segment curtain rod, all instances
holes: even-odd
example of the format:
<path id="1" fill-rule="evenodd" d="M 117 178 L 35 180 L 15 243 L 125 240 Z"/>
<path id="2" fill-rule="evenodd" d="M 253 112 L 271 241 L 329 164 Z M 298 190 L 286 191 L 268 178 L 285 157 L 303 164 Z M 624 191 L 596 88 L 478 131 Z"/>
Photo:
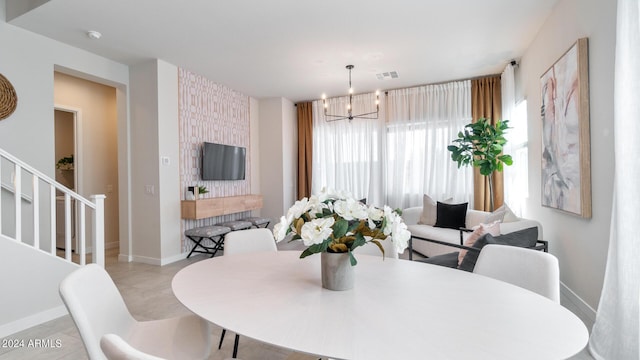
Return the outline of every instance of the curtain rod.
<path id="1" fill-rule="evenodd" d="M 502 75 L 500 74 L 492 74 L 488 75 L 485 75 L 474 77 L 463 79 L 445 81 L 418 85 L 400 88 L 387 89 L 383 91 L 385 95 L 388 95 L 388 92 L 391 91 L 403 89 L 409 89 L 433 85 L 438 85 L 445 84 L 453 82 L 465 81 L 470 80 L 477 80 L 486 78 L 499 77 Z M 300 101 L 294 104 L 295 106 L 299 103 L 311 102 L 321 100 L 319 99 L 314 99 L 310 100 Z M 516 61 L 512 60 L 512 65 Z M 366 92 L 362 94 L 367 94 Z M 359 95 L 361 94 L 356 94 Z"/>

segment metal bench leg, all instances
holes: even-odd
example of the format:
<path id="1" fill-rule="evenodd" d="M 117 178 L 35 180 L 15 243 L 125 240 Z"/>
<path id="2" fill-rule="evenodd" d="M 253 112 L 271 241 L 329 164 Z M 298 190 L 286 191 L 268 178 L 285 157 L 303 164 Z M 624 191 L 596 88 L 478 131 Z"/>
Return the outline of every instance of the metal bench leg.
<path id="1" fill-rule="evenodd" d="M 218 240 L 216 240 L 210 239 L 215 243 L 211 257 L 213 258 L 219 250 L 223 250 L 224 240 L 224 235 L 220 235 L 222 236 L 218 236 Z"/>
<path id="2" fill-rule="evenodd" d="M 204 238 L 201 237 L 199 240 L 195 240 L 195 239 L 189 236 L 187 236 L 188 238 L 192 240 L 195 244 L 190 252 L 187 256 L 188 259 L 195 251 L 198 247 L 202 247 L 201 244 Z"/>
<path id="3" fill-rule="evenodd" d="M 193 247 L 187 256 L 188 259 L 193 253 L 197 253 L 208 254 L 212 257 L 216 255 L 218 251 L 223 250 L 223 246 L 224 236 L 219 235 L 211 237 L 198 237 L 186 236 L 195 243 Z M 206 246 L 201 243 L 207 238 L 215 244 L 212 246 Z M 200 238 L 197 240 L 194 238 Z"/>

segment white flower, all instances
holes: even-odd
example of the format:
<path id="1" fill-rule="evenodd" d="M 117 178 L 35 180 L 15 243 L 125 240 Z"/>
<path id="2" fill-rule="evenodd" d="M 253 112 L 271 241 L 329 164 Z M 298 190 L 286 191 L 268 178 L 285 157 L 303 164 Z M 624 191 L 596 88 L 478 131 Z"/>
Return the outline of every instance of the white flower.
<path id="1" fill-rule="evenodd" d="M 301 237 L 305 246 L 309 246 L 321 243 L 331 235 L 333 231 L 332 227 L 335 221 L 333 217 L 328 217 L 326 218 L 314 219 L 304 224 L 301 229 Z"/>
<path id="2" fill-rule="evenodd" d="M 323 202 L 327 200 L 329 197 L 327 189 L 324 187 L 323 187 L 320 192 L 317 196 L 319 202 Z"/>
<path id="3" fill-rule="evenodd" d="M 358 220 L 367 219 L 367 210 L 366 206 L 359 202 L 354 199 L 350 198 L 345 200 L 337 200 L 334 204 L 334 209 L 337 214 L 346 220 L 349 221 L 357 219 Z"/>
<path id="4" fill-rule="evenodd" d="M 385 214 L 383 210 L 380 209 L 373 206 L 371 206 L 367 209 L 368 217 L 371 219 L 375 221 L 381 221 Z"/>
<path id="5" fill-rule="evenodd" d="M 302 199 L 295 202 L 293 206 L 289 209 L 287 214 L 287 218 L 292 217 L 290 218 L 295 219 L 299 218 L 305 213 L 309 210 L 309 201 L 306 197 Z"/>
<path id="6" fill-rule="evenodd" d="M 340 191 L 334 193 L 335 198 L 343 200 L 348 199 L 352 199 L 353 197 L 350 192 L 344 191 Z"/>
<path id="7" fill-rule="evenodd" d="M 396 250 L 399 254 L 403 253 L 408 246 L 408 242 L 411 236 L 411 234 L 406 225 L 398 215 L 398 220 L 393 223 L 392 228 L 392 241 Z"/>
<path id="8" fill-rule="evenodd" d="M 330 199 L 335 200 L 344 200 L 352 197 L 348 192 L 342 191 L 338 191 L 328 188 L 324 187 L 320 192 L 318 195 L 320 201 L 323 202 Z"/>
<path id="9" fill-rule="evenodd" d="M 331 239 L 336 218 L 348 222 L 351 229 L 343 236 L 364 236 L 366 242 L 370 242 L 374 238 L 380 240 L 383 234 L 387 237 L 387 241 L 393 241 L 394 250 L 401 253 L 406 249 L 411 236 L 400 215 L 387 205 L 382 209 L 363 204 L 345 192 L 338 192 L 331 190 L 323 189 L 320 193 L 297 201 L 280 220 L 274 227 L 273 233 L 276 240 L 280 241 L 287 237 L 287 233 L 295 234 L 294 238 L 302 240 L 305 246 L 310 247 L 322 243 Z M 320 247 L 316 247 L 312 250 L 303 252 L 304 257 L 320 251 Z M 369 229 L 358 226 L 360 221 L 366 221 Z M 298 229 L 293 225 L 297 223 Z M 342 237 L 340 241 L 347 240 Z M 332 216 L 326 216 L 329 212 Z M 370 234 L 365 236 L 364 232 Z"/>
<path id="10" fill-rule="evenodd" d="M 287 233 L 288 230 L 291 225 L 292 220 L 288 219 L 284 216 L 282 216 L 279 223 L 275 224 L 273 229 L 273 233 L 276 240 L 278 242 L 282 240 L 286 237 Z"/>
<path id="11" fill-rule="evenodd" d="M 393 224 L 399 219 L 401 222 L 402 220 L 399 215 L 395 212 L 388 206 L 384 205 L 384 215 L 386 219 L 386 224 L 384 230 L 383 228 L 383 233 L 388 236 L 392 233 L 392 230 Z"/>
<path id="12" fill-rule="evenodd" d="M 373 230 L 376 226 L 374 222 L 375 221 L 380 221 L 383 219 L 384 215 L 384 211 L 380 209 L 373 206 L 371 206 L 367 209 L 368 223 L 368 227 Z"/>
<path id="13" fill-rule="evenodd" d="M 316 214 L 321 213 L 322 213 L 324 209 L 328 208 L 328 205 L 320 201 L 320 199 L 318 196 L 312 195 L 309 200 L 308 206 L 309 210 L 308 209 L 309 214 L 312 219 L 316 217 Z"/>

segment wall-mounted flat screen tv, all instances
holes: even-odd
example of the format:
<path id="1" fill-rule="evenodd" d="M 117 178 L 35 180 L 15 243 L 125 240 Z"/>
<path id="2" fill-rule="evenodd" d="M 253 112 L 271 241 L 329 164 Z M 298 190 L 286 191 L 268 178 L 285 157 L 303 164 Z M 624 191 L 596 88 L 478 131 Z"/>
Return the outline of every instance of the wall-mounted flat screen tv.
<path id="1" fill-rule="evenodd" d="M 245 180 L 246 148 L 221 144 L 205 142 L 203 145 L 202 158 L 202 180 Z"/>

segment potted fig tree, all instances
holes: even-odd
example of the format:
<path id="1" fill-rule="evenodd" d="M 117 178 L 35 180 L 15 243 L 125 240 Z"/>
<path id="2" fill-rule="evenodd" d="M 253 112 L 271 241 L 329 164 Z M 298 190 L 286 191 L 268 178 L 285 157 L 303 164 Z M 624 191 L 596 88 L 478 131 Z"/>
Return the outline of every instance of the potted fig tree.
<path id="1" fill-rule="evenodd" d="M 504 136 L 507 129 L 509 120 L 498 121 L 494 126 L 488 118 L 480 118 L 474 123 L 467 124 L 462 131 L 458 132 L 458 138 L 452 141 L 454 143 L 446 148 L 451 152 L 451 157 L 453 161 L 457 162 L 458 168 L 462 166 L 471 166 L 479 168 L 480 175 L 487 176 L 489 184 L 490 194 L 490 210 L 494 211 L 493 176 L 494 171 L 503 172 L 503 164 L 509 166 L 513 164 L 512 156 L 502 153 L 503 147 L 507 141 Z"/>

